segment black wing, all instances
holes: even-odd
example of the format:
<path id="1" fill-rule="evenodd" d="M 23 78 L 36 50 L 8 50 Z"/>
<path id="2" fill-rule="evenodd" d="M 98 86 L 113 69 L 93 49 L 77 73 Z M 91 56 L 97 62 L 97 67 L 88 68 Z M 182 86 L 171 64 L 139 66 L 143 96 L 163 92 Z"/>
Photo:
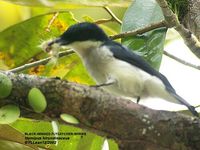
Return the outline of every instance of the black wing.
<path id="1" fill-rule="evenodd" d="M 125 61 L 135 66 L 136 66 L 146 72 L 152 75 L 157 77 L 163 82 L 165 86 L 167 91 L 171 92 L 175 92 L 174 88 L 172 86 L 166 77 L 157 71 L 153 68 L 140 56 L 136 54 L 127 48 L 124 47 L 120 44 L 116 42 L 112 41 L 108 41 L 103 44 L 104 45 L 108 46 L 113 53 L 115 58 Z"/>

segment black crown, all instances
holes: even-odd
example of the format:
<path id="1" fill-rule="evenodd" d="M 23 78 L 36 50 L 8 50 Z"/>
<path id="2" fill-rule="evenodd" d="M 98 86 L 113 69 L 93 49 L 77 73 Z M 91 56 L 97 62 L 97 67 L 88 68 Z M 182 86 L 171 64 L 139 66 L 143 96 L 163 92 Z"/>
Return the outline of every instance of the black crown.
<path id="1" fill-rule="evenodd" d="M 70 26 L 60 37 L 64 42 L 65 40 L 65 44 L 69 44 L 78 41 L 85 41 L 89 40 L 94 41 L 105 41 L 109 40 L 108 36 L 105 33 L 101 28 L 96 25 L 97 24 L 86 22 L 82 22 L 84 23 L 80 23 Z"/>

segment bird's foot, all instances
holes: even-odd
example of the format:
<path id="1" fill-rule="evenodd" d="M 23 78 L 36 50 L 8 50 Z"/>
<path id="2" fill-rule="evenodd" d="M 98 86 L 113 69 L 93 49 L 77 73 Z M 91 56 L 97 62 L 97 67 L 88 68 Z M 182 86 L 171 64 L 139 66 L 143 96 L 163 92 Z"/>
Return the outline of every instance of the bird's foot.
<path id="1" fill-rule="evenodd" d="M 100 87 L 109 86 L 115 83 L 117 81 L 113 80 L 108 80 L 107 82 L 100 84 L 94 85 L 89 86 L 91 87 Z"/>
<path id="2" fill-rule="evenodd" d="M 137 104 L 139 104 L 140 98 L 140 96 L 138 96 L 137 99 Z"/>

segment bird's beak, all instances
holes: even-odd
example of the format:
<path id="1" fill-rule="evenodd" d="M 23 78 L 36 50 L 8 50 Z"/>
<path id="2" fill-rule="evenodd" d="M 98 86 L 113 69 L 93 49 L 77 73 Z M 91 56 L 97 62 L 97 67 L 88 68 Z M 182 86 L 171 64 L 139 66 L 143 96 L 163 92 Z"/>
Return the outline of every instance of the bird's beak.
<path id="1" fill-rule="evenodd" d="M 63 45 L 67 45 L 68 43 L 68 41 L 62 39 L 62 38 L 59 37 L 55 39 L 50 42 L 49 42 L 48 46 L 50 46 L 54 44 L 57 44 L 61 46 Z"/>
<path id="2" fill-rule="evenodd" d="M 48 42 L 47 45 L 46 45 L 44 50 L 47 52 L 50 52 L 54 46 L 55 44 L 56 46 L 57 47 L 67 45 L 68 45 L 68 41 L 62 39 L 62 38 L 59 37 L 55 39 Z"/>

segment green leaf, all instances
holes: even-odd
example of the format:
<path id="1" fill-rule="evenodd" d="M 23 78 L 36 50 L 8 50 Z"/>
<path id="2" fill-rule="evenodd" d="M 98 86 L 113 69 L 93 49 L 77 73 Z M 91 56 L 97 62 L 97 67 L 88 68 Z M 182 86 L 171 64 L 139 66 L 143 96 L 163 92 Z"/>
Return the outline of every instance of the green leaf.
<path id="1" fill-rule="evenodd" d="M 103 144 L 104 138 L 101 137 L 92 133 L 81 129 L 68 126 L 64 126 L 62 124 L 59 132 L 67 132 L 72 133 L 74 134 L 68 137 L 70 137 L 69 141 L 59 141 L 58 147 L 57 148 L 58 150 L 62 149 L 69 150 L 80 150 L 78 149 L 85 150 L 101 150 Z"/>
<path id="2" fill-rule="evenodd" d="M 32 58 L 37 55 L 43 52 L 41 48 L 39 46 L 42 42 L 48 40 L 48 39 L 56 37 L 62 34 L 66 29 L 68 27 L 76 22 L 71 13 L 69 12 L 58 13 L 60 14 L 56 17 L 55 17 L 55 13 L 51 13 L 46 15 L 37 16 L 15 25 L 8 28 L 0 33 L 0 51 L 1 49 L 0 55 L 4 55 L 6 65 L 10 68 L 16 67 L 26 63 Z M 53 18 L 56 18 L 53 21 L 52 20 Z M 11 59 L 12 61 L 9 60 Z"/>
<path id="3" fill-rule="evenodd" d="M 119 149 L 117 144 L 114 140 L 110 139 L 108 139 L 109 150 L 118 150 Z"/>
<path id="4" fill-rule="evenodd" d="M 15 121 L 19 118 L 20 114 L 20 110 L 17 106 L 13 105 L 6 105 L 0 108 L 0 124 L 7 124 L 11 123 Z"/>
<path id="5" fill-rule="evenodd" d="M 59 150 L 65 149 L 66 150 L 79 150 L 77 149 L 86 150 L 100 150 L 103 144 L 103 138 L 87 131 L 85 131 L 81 129 L 65 125 L 59 125 L 59 133 L 60 133 L 59 137 L 69 137 L 69 139 L 67 140 L 58 140 L 58 145 L 52 144 L 48 145 L 42 144 L 34 144 L 36 145 L 44 148 L 48 146 L 48 149 Z M 53 133 L 53 129 L 52 128 L 51 123 L 42 121 L 38 121 L 27 119 L 19 119 L 11 125 L 13 127 L 19 131 L 24 134 L 31 133 L 35 134 L 37 135 L 25 135 L 28 137 L 40 137 L 42 136 L 36 134 L 40 133 Z M 45 137 L 51 137 L 54 135 L 48 135 Z"/>
<path id="6" fill-rule="evenodd" d="M 122 43 L 140 55 L 156 69 L 160 69 L 159 68 L 162 58 L 164 43 L 167 29 L 163 28 L 159 28 L 161 29 L 156 29 L 148 32 L 141 35 L 138 35 L 122 39 Z M 164 19 L 162 12 L 159 6 L 156 2 L 155 0 L 135 0 L 128 9 L 123 19 L 122 30 L 122 32 L 129 31 L 141 28 L 156 22 L 158 22 Z"/>
<path id="7" fill-rule="evenodd" d="M 104 142 L 104 138 L 101 137 L 91 133 L 87 132 L 87 135 L 85 137 L 81 138 L 77 146 L 77 150 L 81 149 L 82 150 L 102 150 L 102 147 Z"/>
<path id="8" fill-rule="evenodd" d="M 31 148 L 25 147 L 25 145 L 26 145 L 33 148 L 33 149 L 37 149 L 38 148 L 34 145 L 30 144 L 25 144 L 24 139 L 25 141 L 25 137 L 24 134 L 18 131 L 9 125 L 0 125 L 0 140 L 1 138 L 0 143 L 0 149 L 5 150 L 9 150 L 14 147 L 17 150 L 25 149 L 26 150 Z M 22 144 L 21 145 L 17 144 L 18 143 Z M 16 142 L 16 143 L 12 143 L 15 142 Z M 9 141 L 11 142 L 8 142 Z"/>
<path id="9" fill-rule="evenodd" d="M 39 6 L 45 6 L 49 7 L 66 8 L 80 7 L 81 5 L 90 6 L 106 6 L 104 5 L 111 6 L 117 6 L 124 7 L 128 6 L 129 3 L 130 5 L 131 0 L 124 0 L 126 1 L 118 0 L 86 0 L 82 1 L 82 0 L 49 0 L 5 0 L 13 3 L 22 5 Z"/>
<path id="10" fill-rule="evenodd" d="M 69 55 L 58 59 L 58 61 L 56 65 L 50 63 L 50 61 L 45 67 L 44 65 L 44 70 L 42 71 L 42 75 L 48 76 L 50 77 L 54 77 L 56 76 L 62 78 L 60 79 L 68 80 L 68 81 L 80 83 L 85 84 L 93 84 L 95 83 L 92 78 L 91 78 L 87 72 L 87 71 L 83 65 L 82 62 L 75 52 L 74 54 Z"/>
<path id="11" fill-rule="evenodd" d="M 20 134 L 26 135 L 24 136 L 29 138 L 32 137 L 32 138 L 37 137 L 43 137 L 43 136 L 38 134 L 43 133 L 52 133 L 53 131 L 51 124 L 52 123 L 42 121 L 38 121 L 29 119 L 28 119 L 23 118 L 19 119 L 15 122 L 11 124 L 11 126 L 20 132 L 22 133 Z M 42 147 L 44 148 L 48 146 L 48 148 L 53 149 L 57 148 L 56 147 L 55 144 L 49 144 L 51 145 L 43 144 L 30 144 L 32 145 Z M 33 141 L 37 141 L 35 140 L 30 140 Z"/>
<path id="12" fill-rule="evenodd" d="M 0 140 L 0 149 L 3 150 L 14 150 L 12 149 L 17 150 L 38 150 L 37 147 L 32 147 L 32 148 L 25 145 L 21 144 L 14 142 L 6 140 Z M 14 136 L 13 138 L 15 138 Z"/>

